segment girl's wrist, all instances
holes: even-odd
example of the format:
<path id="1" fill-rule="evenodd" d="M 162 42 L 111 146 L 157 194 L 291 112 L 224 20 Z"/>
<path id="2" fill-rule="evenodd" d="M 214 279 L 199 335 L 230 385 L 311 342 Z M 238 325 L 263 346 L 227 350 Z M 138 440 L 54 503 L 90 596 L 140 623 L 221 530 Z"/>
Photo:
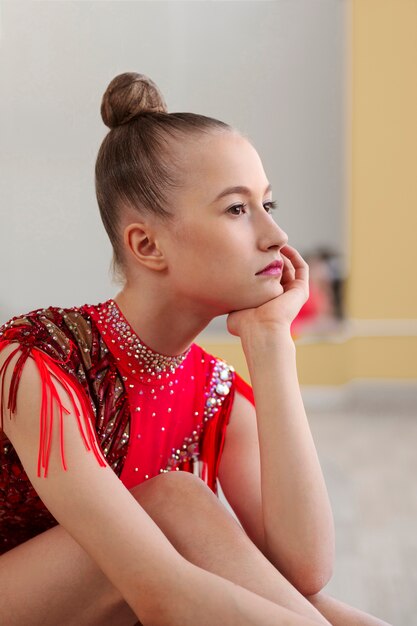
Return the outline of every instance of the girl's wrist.
<path id="1" fill-rule="evenodd" d="M 275 325 L 266 327 L 264 326 L 254 327 L 250 327 L 241 333 L 241 341 L 244 352 L 261 351 L 267 350 L 269 351 L 274 348 L 278 348 L 285 349 L 287 347 L 295 350 L 295 345 L 291 334 L 290 325 Z"/>

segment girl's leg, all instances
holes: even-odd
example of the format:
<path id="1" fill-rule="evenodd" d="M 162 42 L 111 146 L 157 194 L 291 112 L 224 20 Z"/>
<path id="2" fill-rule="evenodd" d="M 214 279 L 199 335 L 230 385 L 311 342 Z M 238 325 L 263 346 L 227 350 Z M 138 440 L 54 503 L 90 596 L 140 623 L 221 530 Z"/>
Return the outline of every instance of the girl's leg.
<path id="1" fill-rule="evenodd" d="M 322 592 L 306 598 L 330 621 L 333 626 L 390 626 L 387 622 L 352 607 L 345 603 L 335 599 Z"/>
<path id="2" fill-rule="evenodd" d="M 62 526 L 57 525 L 0 556 L 0 624 L 11 626 L 109 626 L 132 626 L 138 620 L 126 602 L 120 602 L 118 592 L 79 544 L 68 534 Z"/>
<path id="3" fill-rule="evenodd" d="M 10 626 L 57 626 L 133 626 L 138 620 L 118 592 L 84 551 L 61 526 L 57 526 L 21 545 L 0 557 L 0 623 L 6 623 Z M 173 545 L 186 559 L 207 570 L 211 571 L 320 624 L 329 624 L 325 617 L 285 579 L 253 544 L 212 492 L 198 478 L 183 472 L 174 472 L 156 477 L 131 490 L 140 504 L 161 528 Z M 359 622 L 338 620 L 346 626 Z"/>
<path id="4" fill-rule="evenodd" d="M 312 605 L 271 563 L 249 538 L 240 526 L 210 489 L 202 481 L 191 474 L 180 472 L 173 472 L 165 475 L 167 479 L 162 490 L 152 488 L 150 480 L 138 487 L 139 493 L 132 492 L 146 511 L 157 524 L 179 553 L 192 563 L 231 581 L 298 614 L 309 618 L 317 623 L 329 626 L 329 622 Z"/>
<path id="5" fill-rule="evenodd" d="M 133 626 L 138 620 L 122 597 L 88 555 L 59 524 L 0 556 L 0 622 L 13 626 L 111 626 Z M 207 570 L 213 572 L 320 624 L 330 624 L 272 565 L 255 546 L 217 498 L 201 480 L 186 472 L 173 472 L 160 475 L 140 485 L 131 491 L 140 504 L 161 528 L 173 545 L 186 559 Z"/>
<path id="6" fill-rule="evenodd" d="M 314 619 L 318 617 L 305 612 L 305 606 L 301 602 L 302 596 L 265 557 L 249 539 L 215 496 L 199 480 L 196 486 L 208 492 L 209 498 L 203 498 L 196 517 L 193 506 L 189 511 L 190 526 L 204 539 L 196 555 L 194 542 L 187 543 L 187 533 L 171 534 L 169 523 L 170 517 L 179 504 L 175 501 L 176 485 L 171 485 L 174 489 L 173 497 L 168 499 L 169 504 L 164 509 L 156 505 L 156 516 L 153 508 L 156 502 L 146 503 L 146 493 L 142 494 L 141 504 L 153 518 L 180 553 L 193 563 L 231 580 L 281 605 Z M 389 624 L 320 592 L 307 599 L 332 626 L 390 626 Z M 212 538 L 206 545 L 204 537 L 207 531 L 208 522 Z M 218 551 L 213 552 L 213 547 L 217 541 L 219 547 Z M 226 526 L 230 532 L 228 541 L 226 541 Z M 184 500 L 188 497 L 184 491 Z"/>

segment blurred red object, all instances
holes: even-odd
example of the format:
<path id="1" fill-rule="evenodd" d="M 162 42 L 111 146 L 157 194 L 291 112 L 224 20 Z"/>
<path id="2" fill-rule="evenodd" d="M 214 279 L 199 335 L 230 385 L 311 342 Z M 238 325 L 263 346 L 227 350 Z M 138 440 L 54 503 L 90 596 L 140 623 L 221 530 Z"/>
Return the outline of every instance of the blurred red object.
<path id="1" fill-rule="evenodd" d="M 307 323 L 309 324 L 321 316 L 323 311 L 327 310 L 327 295 L 323 290 L 316 286 L 314 282 L 310 281 L 309 292 L 309 298 L 302 307 L 297 316 L 293 321 L 291 327 L 291 332 L 294 337 L 301 334 L 302 329 Z"/>
<path id="2" fill-rule="evenodd" d="M 331 321 L 335 321 L 335 312 L 331 270 L 328 261 L 319 254 L 315 254 L 306 259 L 309 265 L 309 298 L 300 310 L 298 315 L 294 320 L 291 326 L 291 332 L 293 336 L 299 336 L 305 331 L 313 332 L 325 329 Z"/>

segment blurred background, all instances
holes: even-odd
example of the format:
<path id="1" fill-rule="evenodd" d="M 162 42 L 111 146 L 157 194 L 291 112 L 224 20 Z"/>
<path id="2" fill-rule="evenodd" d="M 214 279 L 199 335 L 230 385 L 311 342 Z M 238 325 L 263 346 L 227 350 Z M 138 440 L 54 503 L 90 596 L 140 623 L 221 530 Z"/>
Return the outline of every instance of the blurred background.
<path id="1" fill-rule="evenodd" d="M 260 154 L 279 207 L 274 216 L 311 265 L 311 296 L 293 326 L 302 392 L 333 507 L 336 527 L 336 565 L 334 575 L 324 591 L 399 626 L 417 624 L 416 573 L 417 469 L 417 284 L 414 274 L 417 263 L 417 0 L 329 0 L 114 2 L 67 1 L 61 2 L 12 0 L 0 2 L 0 212 L 0 325 L 16 315 L 45 306 L 71 306 L 104 301 L 120 291 L 110 272 L 111 248 L 99 216 L 94 189 L 94 166 L 98 148 L 107 131 L 99 116 L 101 97 L 110 80 L 120 72 L 135 71 L 149 75 L 162 90 L 170 111 L 193 111 L 222 119 L 247 134 Z M 198 338 L 205 348 L 232 363 L 244 377 L 249 377 L 238 339 L 229 336 L 221 317 Z"/>

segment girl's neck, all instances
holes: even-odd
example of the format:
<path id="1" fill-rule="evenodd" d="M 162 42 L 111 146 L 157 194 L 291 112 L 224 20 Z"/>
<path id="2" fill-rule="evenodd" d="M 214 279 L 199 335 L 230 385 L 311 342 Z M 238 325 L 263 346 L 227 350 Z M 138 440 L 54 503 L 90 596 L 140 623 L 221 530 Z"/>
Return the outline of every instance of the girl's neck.
<path id="1" fill-rule="evenodd" d="M 189 310 L 177 299 L 171 298 L 167 295 L 161 299 L 161 289 L 155 295 L 146 290 L 133 289 L 125 286 L 113 299 L 136 334 L 141 339 L 143 343 L 156 352 L 166 355 L 173 356 L 179 355 L 186 351 L 193 342 L 195 338 L 207 325 L 211 321 L 210 317 L 204 318 L 196 312 Z"/>

